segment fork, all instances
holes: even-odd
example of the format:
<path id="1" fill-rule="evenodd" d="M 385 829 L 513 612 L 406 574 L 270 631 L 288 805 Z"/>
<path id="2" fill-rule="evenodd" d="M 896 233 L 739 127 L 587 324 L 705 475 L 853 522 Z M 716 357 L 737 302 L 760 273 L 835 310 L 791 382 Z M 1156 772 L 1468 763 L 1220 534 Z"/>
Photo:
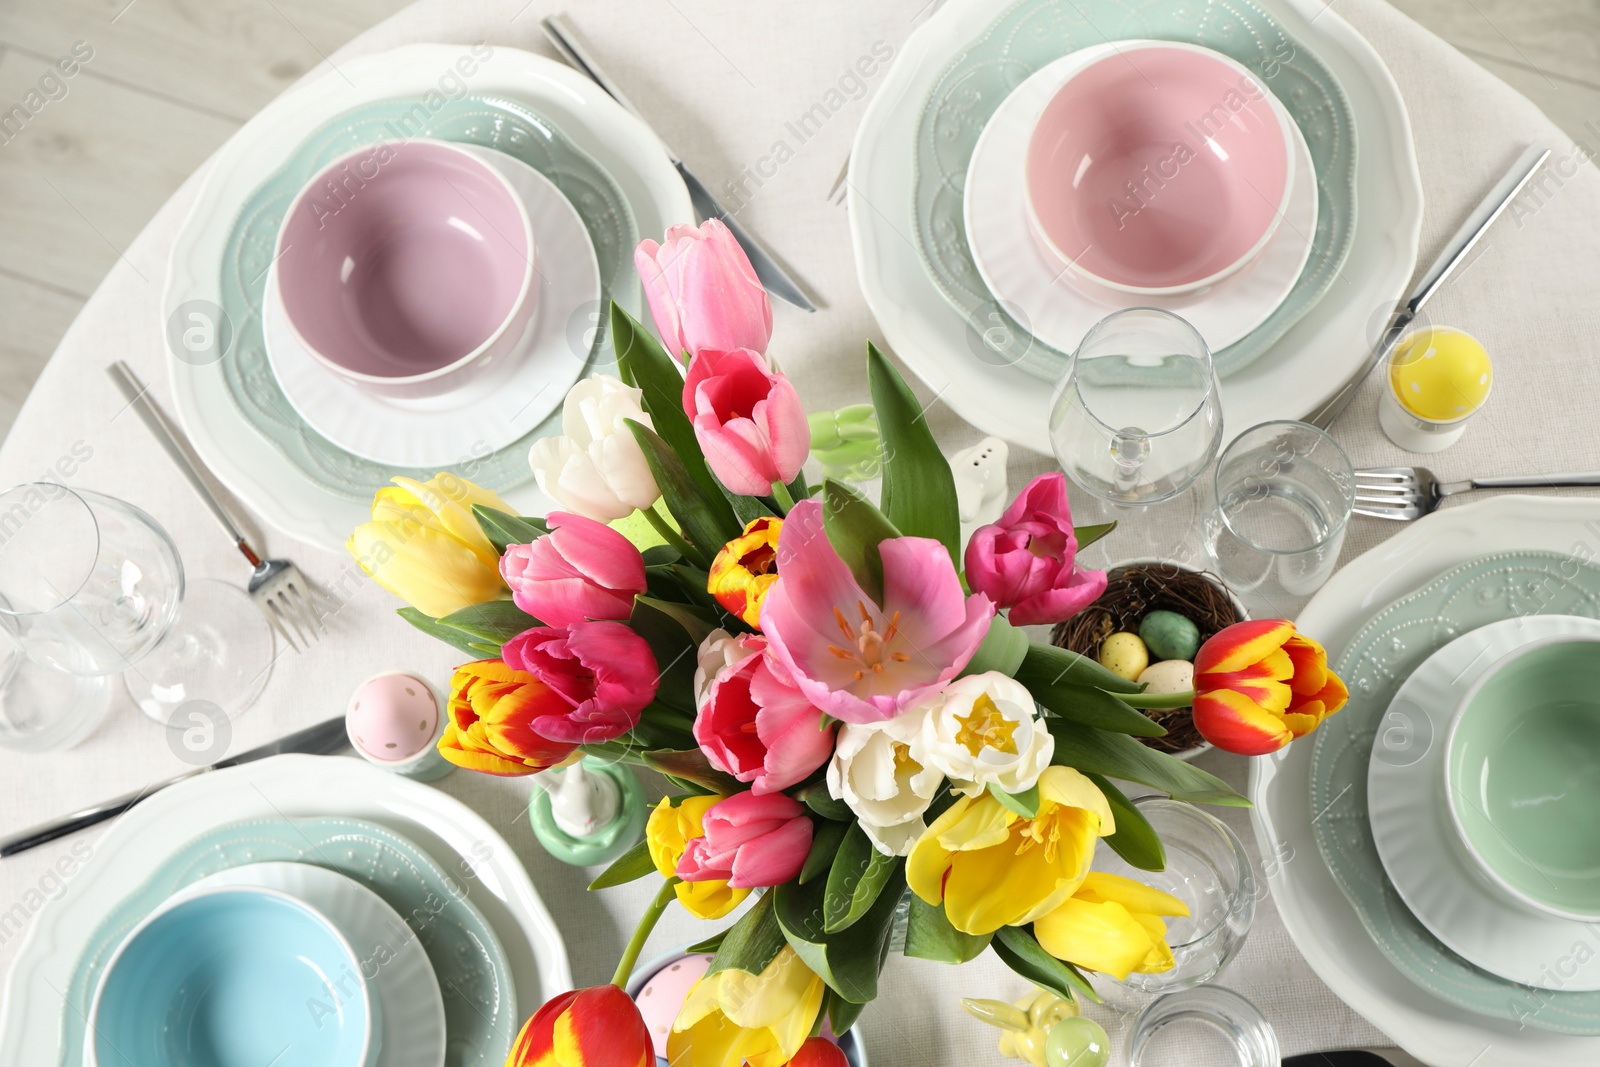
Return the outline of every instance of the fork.
<path id="1" fill-rule="evenodd" d="M 107 367 L 107 373 L 228 535 L 253 568 L 247 589 L 250 598 L 259 606 L 277 633 L 296 651 L 302 651 L 318 640 L 324 628 L 313 601 L 314 591 L 297 567 L 287 559 L 263 559 L 249 544 L 242 532 L 201 478 L 196 465 L 180 443 L 180 433 L 148 396 L 148 389 L 125 362 L 119 360 Z"/>
<path id="2" fill-rule="evenodd" d="M 1446 497 L 1475 489 L 1592 487 L 1600 486 L 1600 473 L 1565 473 L 1545 475 L 1488 477 L 1442 482 L 1428 469 L 1419 467 L 1391 467 L 1355 470 L 1356 494 L 1354 512 L 1371 517 L 1399 521 L 1416 520 L 1438 509 Z"/>

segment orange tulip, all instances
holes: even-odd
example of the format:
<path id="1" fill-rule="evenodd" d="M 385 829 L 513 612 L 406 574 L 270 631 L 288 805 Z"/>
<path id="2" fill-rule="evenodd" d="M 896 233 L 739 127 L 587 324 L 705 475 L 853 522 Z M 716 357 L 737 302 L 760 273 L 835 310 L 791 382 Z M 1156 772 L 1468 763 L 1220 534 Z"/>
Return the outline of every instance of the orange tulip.
<path id="1" fill-rule="evenodd" d="M 725 545 L 716 556 L 709 571 L 708 590 L 723 607 L 750 626 L 759 628 L 760 609 L 767 592 L 777 580 L 776 549 L 782 519 L 763 515 L 747 524 L 742 534 Z"/>
<path id="2" fill-rule="evenodd" d="M 539 716 L 568 713 L 571 707 L 556 692 L 530 674 L 510 668 L 500 659 L 474 661 L 458 668 L 453 677 L 448 711 L 449 721 L 437 747 L 447 761 L 467 769 L 500 776 L 527 776 L 560 763 L 572 756 L 578 746 L 550 740 L 534 732 L 531 725 Z"/>
<path id="3" fill-rule="evenodd" d="M 1342 680 L 1327 668 L 1326 652 L 1317 642 L 1297 633 L 1292 622 L 1281 620 L 1250 620 L 1224 628 L 1202 646 L 1195 658 L 1193 723 L 1204 738 L 1220 749 L 1247 755 L 1271 753 L 1313 730 L 1348 701 L 1348 692 Z"/>
<path id="4" fill-rule="evenodd" d="M 653 1067 L 655 1060 L 651 1037 L 636 1005 L 625 992 L 612 984 L 561 993 L 541 1006 L 521 1029 L 504 1067 Z"/>

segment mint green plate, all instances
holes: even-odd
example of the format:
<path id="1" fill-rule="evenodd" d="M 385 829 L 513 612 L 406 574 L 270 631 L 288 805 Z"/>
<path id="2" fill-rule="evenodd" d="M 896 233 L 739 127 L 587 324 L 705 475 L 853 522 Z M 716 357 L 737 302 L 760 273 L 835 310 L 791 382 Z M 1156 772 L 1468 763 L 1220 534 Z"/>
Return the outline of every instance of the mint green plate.
<path id="1" fill-rule="evenodd" d="M 127 895 L 94 932 L 79 959 L 65 997 L 61 1067 L 81 1067 L 90 998 L 111 955 L 133 927 L 173 893 L 209 875 L 245 864 L 282 861 L 307 863 L 341 873 L 372 890 L 405 919 L 408 927 L 395 935 L 420 939 L 438 978 L 446 1012 L 446 1067 L 501 1067 L 521 1024 L 510 966 L 492 928 L 466 897 L 465 890 L 414 844 L 377 823 L 343 817 L 247 821 L 220 827 L 198 838 L 166 861 L 145 884 L 130 888 Z"/>
<path id="2" fill-rule="evenodd" d="M 409 136 L 422 136 L 489 147 L 520 159 L 551 180 L 574 205 L 589 232 L 600 267 L 602 310 L 613 296 L 629 307 L 637 285 L 631 256 L 639 237 L 633 215 L 620 189 L 600 165 L 566 139 L 552 123 L 524 105 L 497 98 L 470 95 L 440 104 L 439 110 L 428 114 L 414 99 L 377 102 L 342 114 L 311 135 L 245 202 L 224 249 L 221 294 L 226 318 L 237 325 L 233 357 L 220 361 L 227 389 L 244 420 L 281 452 L 312 483 L 346 497 L 365 500 L 397 474 L 426 480 L 437 470 L 393 468 L 350 454 L 320 435 L 297 415 L 272 373 L 263 340 L 261 313 L 267 274 L 283 215 L 304 183 L 327 162 L 362 145 Z M 485 455 L 462 456 L 461 471 L 473 480 L 496 491 L 510 490 L 533 479 L 526 457 L 531 441 L 560 431 L 560 408 L 521 439 Z M 574 331 L 575 344 L 588 343 L 585 376 L 614 368 L 614 354 L 599 333 L 586 343 L 583 330 Z"/>
<path id="3" fill-rule="evenodd" d="M 916 174 L 913 196 L 916 242 L 930 277 L 986 344 L 1003 337 L 1003 354 L 1027 372 L 1052 381 L 1064 370 L 1068 356 L 1036 339 L 998 303 L 983 282 L 968 245 L 963 216 L 964 180 L 978 136 L 1005 96 L 1043 66 L 1078 49 L 1110 41 L 1146 38 L 1194 43 L 1223 53 L 1255 72 L 1284 105 L 1305 137 L 1317 176 L 1319 203 L 1311 256 L 1292 291 L 1267 320 L 1241 340 L 1213 354 L 1218 374 L 1226 376 L 1259 358 L 1320 300 L 1337 275 L 1352 245 L 1356 216 L 1356 132 L 1349 103 L 1334 76 L 1302 43 L 1288 36 L 1265 11 L 1246 0 L 1021 0 L 1009 8 L 952 61 L 930 95 L 916 135 Z"/>
<path id="4" fill-rule="evenodd" d="M 1405 906 L 1383 867 L 1369 828 L 1367 788 L 1369 759 L 1377 728 L 1401 684 L 1431 655 L 1459 636 L 1491 623 L 1528 615 L 1572 615 L 1600 619 L 1600 569 L 1554 553 L 1517 552 L 1488 556 L 1455 568 L 1381 611 L 1363 628 L 1334 668 L 1350 687 L 1350 703 L 1321 726 L 1314 738 L 1310 783 L 1313 829 L 1320 854 L 1376 944 L 1399 971 L 1430 994 L 1483 1016 L 1513 1020 L 1535 1028 L 1576 1035 L 1600 1035 L 1600 992 L 1564 992 L 1521 986 L 1475 967 L 1442 945 Z M 1587 935 L 1575 926 L 1574 940 Z"/>

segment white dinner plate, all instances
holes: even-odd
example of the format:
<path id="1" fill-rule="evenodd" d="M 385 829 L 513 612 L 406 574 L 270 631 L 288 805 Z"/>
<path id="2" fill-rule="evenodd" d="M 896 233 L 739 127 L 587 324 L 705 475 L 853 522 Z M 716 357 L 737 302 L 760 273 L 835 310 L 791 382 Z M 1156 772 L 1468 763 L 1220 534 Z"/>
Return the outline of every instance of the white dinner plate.
<path id="1" fill-rule="evenodd" d="M 526 1018 L 547 998 L 573 985 L 563 939 L 513 849 L 489 823 L 459 801 L 441 791 L 369 766 L 356 758 L 284 755 L 202 775 L 162 790 L 118 818 L 95 844 L 93 857 L 55 900 L 38 913 L 14 959 L 0 1009 L 0 1064 L 48 1067 L 59 1064 L 63 1005 L 61 990 L 69 989 L 78 959 L 101 922 L 128 892 L 144 883 L 171 855 L 206 832 L 244 820 L 344 816 L 379 822 L 407 838 L 444 868 L 497 934 L 511 968 L 517 999 L 516 1018 Z"/>
<path id="2" fill-rule="evenodd" d="M 1479 1016 L 1435 998 L 1408 980 L 1381 954 L 1320 857 L 1313 831 L 1309 781 L 1313 746 L 1297 742 L 1271 756 L 1251 759 L 1249 795 L 1254 805 L 1252 817 L 1262 854 L 1273 857 L 1264 874 L 1286 929 L 1310 965 L 1337 995 L 1416 1057 L 1436 1067 L 1591 1067 L 1600 1061 L 1600 1038 L 1563 1035 Z M 1296 625 L 1324 644 L 1335 662 L 1378 611 L 1456 566 L 1494 552 L 1519 550 L 1569 552 L 1593 559 L 1600 530 L 1600 501 L 1509 495 L 1446 509 L 1405 527 L 1392 538 L 1344 566 L 1299 615 Z"/>
<path id="3" fill-rule="evenodd" d="M 1024 193 L 1027 146 L 1042 112 L 1067 79 L 1083 67 L 1136 42 L 1124 41 L 1083 48 L 1043 67 L 1016 88 L 997 109 L 978 139 L 967 174 L 963 204 L 968 243 L 983 281 L 998 300 L 1022 310 L 1022 320 L 1035 338 L 1062 352 L 1073 352 L 1089 329 L 1108 314 L 1135 305 L 1160 308 L 1181 316 L 1195 327 L 1214 353 L 1240 340 L 1267 319 L 1293 289 L 1311 253 L 1318 212 L 1316 173 L 1306 139 L 1275 97 L 1267 97 L 1293 133 L 1292 190 L 1278 226 L 1254 262 L 1202 292 L 1167 297 L 1118 293 L 1071 275 L 1041 245 L 1029 221 Z"/>
<path id="4" fill-rule="evenodd" d="M 1544 615 L 1513 618 L 1476 629 L 1445 646 L 1424 662 L 1398 690 L 1386 714 L 1368 766 L 1368 807 L 1375 845 L 1396 890 L 1418 920 L 1444 944 L 1470 962 L 1496 975 L 1537 988 L 1572 991 L 1600 991 L 1600 952 L 1573 953 L 1574 944 L 1591 940 L 1591 931 L 1584 924 L 1532 912 L 1490 888 L 1452 840 L 1456 834 L 1443 797 L 1444 743 L 1462 695 L 1492 664 L 1518 647 L 1544 638 L 1575 635 L 1600 636 L 1600 621 L 1573 616 Z M 1430 740 L 1413 763 L 1408 744 L 1402 758 L 1382 741 L 1389 728 L 1413 737 L 1425 729 Z"/>
<path id="5" fill-rule="evenodd" d="M 339 67 L 281 94 L 235 133 L 211 159 L 190 214 L 180 229 L 169 263 L 163 306 L 168 317 L 187 300 L 217 301 L 223 252 L 240 206 L 303 140 L 339 114 L 367 103 L 409 96 L 421 101 L 438 94 L 439 80 L 469 53 L 464 45 L 416 44 L 340 62 Z M 558 62 L 498 44 L 477 62 L 468 83 L 472 93 L 501 96 L 534 106 L 608 173 L 626 197 L 640 235 L 660 235 L 671 225 L 696 221 L 686 189 L 657 135 L 587 78 Z M 218 363 L 195 366 L 168 354 L 176 407 L 187 436 L 205 466 L 262 519 L 287 534 L 331 551 L 340 551 L 351 530 L 369 517 L 370 502 L 330 491 L 308 480 L 273 444 L 238 417 Z M 520 514 L 541 515 L 552 505 L 532 481 L 503 495 Z M 642 308 L 642 292 L 636 287 L 615 297 L 637 314 Z"/>
<path id="6" fill-rule="evenodd" d="M 270 862 L 242 865 L 202 878 L 174 895 L 162 909 L 216 886 L 243 886 L 278 890 L 308 905 L 331 922 L 350 943 L 379 1002 L 380 1027 L 379 1062 L 385 1067 L 443 1067 L 446 1051 L 445 1010 L 441 991 L 425 949 L 401 916 L 372 890 L 337 872 L 306 863 Z"/>
<path id="7" fill-rule="evenodd" d="M 999 358 L 936 288 L 911 240 L 910 193 L 914 183 L 915 140 L 922 109 L 946 65 L 992 22 L 1001 10 L 987 0 L 951 0 L 910 36 L 871 101 L 855 138 L 848 185 L 850 216 L 857 271 L 868 303 L 889 344 L 914 372 L 964 419 L 986 432 L 1047 455 L 1051 451 L 1047 427 L 1050 394 L 1037 377 L 1015 366 L 997 365 Z M 1347 94 L 1360 141 L 1356 196 L 1360 209 L 1350 253 L 1328 293 L 1261 358 L 1222 380 L 1226 440 L 1260 422 L 1307 414 L 1343 387 L 1372 344 L 1372 322 L 1387 318 L 1403 292 L 1414 268 L 1421 224 L 1422 194 L 1407 113 L 1392 76 L 1369 43 L 1322 0 L 1260 0 L 1259 5 L 1328 67 Z"/>
<path id="8" fill-rule="evenodd" d="M 440 396 L 415 399 L 386 398 L 366 392 L 328 372 L 305 347 L 291 327 L 279 293 L 276 267 L 269 272 L 263 307 L 265 345 L 274 374 L 292 406 L 311 427 L 343 449 L 376 462 L 403 467 L 448 466 L 484 450 L 499 450 L 531 431 L 560 406 L 567 391 L 582 374 L 585 362 L 574 354 L 566 327 L 574 314 L 599 300 L 602 292 L 598 260 L 583 220 L 571 203 L 550 180 L 523 161 L 494 150 L 465 144 L 464 148 L 491 164 L 510 182 L 530 214 L 538 250 L 539 306 L 519 345 L 500 366 L 464 386 Z"/>

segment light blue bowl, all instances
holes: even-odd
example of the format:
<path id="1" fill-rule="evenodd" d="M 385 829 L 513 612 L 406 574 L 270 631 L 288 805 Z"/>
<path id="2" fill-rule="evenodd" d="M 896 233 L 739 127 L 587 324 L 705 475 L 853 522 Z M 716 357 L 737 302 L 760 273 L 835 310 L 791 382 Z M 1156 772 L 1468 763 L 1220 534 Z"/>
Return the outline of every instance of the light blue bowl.
<path id="1" fill-rule="evenodd" d="M 315 911 L 284 893 L 249 887 L 218 887 L 159 911 L 130 934 L 106 969 L 89 1017 L 94 1067 L 332 1067 L 364 1067 L 371 1059 L 376 1007 L 361 976 L 359 960 L 341 934 Z"/>

